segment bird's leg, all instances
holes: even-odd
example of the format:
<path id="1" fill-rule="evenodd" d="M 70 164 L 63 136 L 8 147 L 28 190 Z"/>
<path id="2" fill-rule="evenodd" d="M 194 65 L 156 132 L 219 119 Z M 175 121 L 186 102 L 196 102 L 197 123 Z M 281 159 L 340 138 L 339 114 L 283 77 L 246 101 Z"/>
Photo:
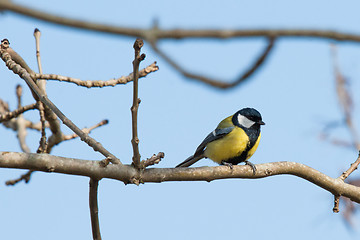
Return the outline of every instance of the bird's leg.
<path id="1" fill-rule="evenodd" d="M 248 165 L 252 168 L 254 176 L 256 173 L 256 166 L 252 163 L 246 160 L 247 161 L 244 161 L 246 165 Z"/>
<path id="2" fill-rule="evenodd" d="M 228 166 L 232 171 L 233 167 L 233 164 L 223 161 L 221 161 L 221 165 Z"/>

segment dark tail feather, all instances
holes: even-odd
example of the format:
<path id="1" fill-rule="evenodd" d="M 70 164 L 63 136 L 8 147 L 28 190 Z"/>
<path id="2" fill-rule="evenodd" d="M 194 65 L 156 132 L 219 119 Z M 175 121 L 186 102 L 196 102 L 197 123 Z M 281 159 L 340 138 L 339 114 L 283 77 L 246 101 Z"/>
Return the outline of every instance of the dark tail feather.
<path id="1" fill-rule="evenodd" d="M 203 155 L 197 156 L 196 157 L 193 155 L 189 157 L 185 160 L 185 161 L 176 166 L 176 168 L 181 167 L 188 167 L 192 165 L 198 161 L 203 158 Z"/>

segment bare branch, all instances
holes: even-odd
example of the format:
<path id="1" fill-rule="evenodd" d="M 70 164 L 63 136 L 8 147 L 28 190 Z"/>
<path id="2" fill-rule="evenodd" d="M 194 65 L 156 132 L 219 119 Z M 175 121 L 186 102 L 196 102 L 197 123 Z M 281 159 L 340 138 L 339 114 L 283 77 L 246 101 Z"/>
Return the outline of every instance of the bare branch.
<path id="1" fill-rule="evenodd" d="M 83 128 L 82 130 L 83 132 L 88 134 L 93 130 L 96 128 L 100 127 L 109 123 L 109 121 L 107 120 L 102 120 L 102 121 L 95 125 L 89 128 Z M 77 134 L 73 134 L 71 135 L 64 135 L 63 137 L 63 141 L 65 141 L 73 139 L 79 136 Z"/>
<path id="2" fill-rule="evenodd" d="M 354 124 L 352 110 L 353 112 L 353 102 L 349 87 L 348 86 L 349 84 L 346 78 L 341 73 L 339 65 L 337 61 L 337 50 L 335 45 L 332 45 L 332 54 L 334 70 L 336 85 L 337 94 L 341 110 L 343 111 L 344 116 L 347 126 L 348 129 L 352 137 L 352 141 L 354 146 L 357 150 L 360 150 L 359 135 Z"/>
<path id="3" fill-rule="evenodd" d="M 99 180 L 92 178 L 90 178 L 89 187 L 89 204 L 91 220 L 93 239 L 96 240 L 101 240 L 100 227 L 99 223 L 98 210 L 98 196 L 97 198 L 98 192 L 98 186 Z"/>
<path id="4" fill-rule="evenodd" d="M 98 179 L 106 178 L 119 180 L 125 183 L 133 183 L 137 181 L 142 183 L 151 182 L 184 181 L 211 181 L 219 179 L 238 178 L 252 179 L 287 174 L 297 176 L 311 182 L 335 195 L 339 195 L 349 198 L 355 202 L 360 203 L 360 187 L 349 184 L 337 178 L 332 178 L 312 168 L 302 164 L 293 162 L 277 162 L 261 164 L 256 164 L 257 170 L 255 175 L 250 167 L 245 165 L 237 165 L 230 169 L 226 166 L 208 167 L 184 168 L 149 168 L 139 172 L 134 168 L 128 165 L 122 165 L 112 164 L 107 166 L 106 168 L 102 167 L 99 161 L 74 159 L 61 157 L 45 154 L 31 154 L 11 152 L 0 152 L 0 168 L 6 168 L 27 169 L 46 172 L 52 172 L 91 177 Z"/>
<path id="5" fill-rule="evenodd" d="M 359 155 L 356 161 L 351 165 L 349 169 L 342 174 L 339 178 L 344 181 L 353 171 L 355 171 L 360 163 L 360 145 L 358 137 L 359 137 L 355 126 L 353 120 L 353 113 L 352 115 L 353 107 L 353 102 L 352 97 L 349 90 L 347 86 L 348 84 L 345 78 L 342 74 L 338 62 L 337 53 L 337 49 L 335 45 L 331 46 L 332 53 L 333 65 L 336 83 L 337 94 L 341 109 L 342 109 L 347 127 L 352 137 L 352 142 L 354 147 L 359 151 Z"/>
<path id="6" fill-rule="evenodd" d="M 38 106 L 40 118 L 41 128 L 41 137 L 39 142 L 39 146 L 37 150 L 37 153 L 43 153 L 47 152 L 47 141 L 45 129 L 46 120 L 45 115 L 45 108 L 42 102 L 38 100 Z M 36 44 L 36 55 L 39 72 L 41 74 L 43 73 L 42 68 L 40 50 L 40 38 L 41 34 L 40 30 L 36 28 L 34 31 L 34 35 Z M 46 81 L 42 80 L 40 80 L 36 82 L 36 83 L 43 92 L 46 93 Z"/>
<path id="7" fill-rule="evenodd" d="M 182 39 L 186 38 L 219 39 L 259 37 L 277 38 L 280 37 L 317 38 L 331 40 L 356 42 L 360 42 L 360 35 L 343 33 L 334 31 L 296 29 L 292 30 L 288 29 L 259 29 L 255 30 L 233 29 L 198 29 L 194 30 L 176 29 L 163 30 L 156 27 L 148 29 L 136 28 L 131 28 L 97 23 L 95 22 L 83 21 L 71 18 L 67 18 L 58 16 L 23 6 L 10 1 L 0 1 L 0 8 L 4 11 L 9 11 L 33 18 L 60 25 L 86 30 L 126 36 L 142 38 L 149 41 L 164 39 Z"/>
<path id="8" fill-rule="evenodd" d="M 140 54 L 141 48 L 142 48 L 144 44 L 142 39 L 136 39 L 135 43 L 134 43 L 133 47 L 135 51 L 135 56 L 133 62 L 133 104 L 131 108 L 132 118 L 132 138 L 131 142 L 133 147 L 133 163 L 135 167 L 139 169 L 140 167 L 140 159 L 141 157 L 139 151 L 139 141 L 138 134 L 137 121 L 138 111 L 140 100 L 138 97 L 138 88 L 139 68 L 140 62 L 145 59 L 145 54 Z"/>
<path id="9" fill-rule="evenodd" d="M 357 160 L 353 163 L 351 164 L 350 168 L 343 173 L 340 177 L 340 179 L 345 180 L 351 173 L 357 169 L 359 164 L 360 164 L 360 150 L 359 153 Z"/>
<path id="10" fill-rule="evenodd" d="M 31 176 L 33 172 L 32 170 L 28 170 L 30 171 L 26 171 L 28 172 L 22 175 L 18 178 L 13 180 L 9 180 L 4 183 L 8 186 L 12 186 L 15 185 L 20 182 L 24 180 L 26 184 L 27 183 L 30 181 L 31 177 Z"/>
<path id="11" fill-rule="evenodd" d="M 31 151 L 27 144 L 26 143 L 27 130 L 26 129 L 26 121 L 21 113 L 15 120 L 16 129 L 17 133 L 17 137 L 19 141 L 20 147 L 21 148 L 23 152 L 30 153 Z M 16 89 L 16 93 L 18 104 L 18 109 L 22 108 L 22 89 L 21 85 L 17 85 Z"/>
<path id="12" fill-rule="evenodd" d="M 169 56 L 159 49 L 155 41 L 150 42 L 151 45 L 155 52 L 156 52 L 167 62 L 176 70 L 180 72 L 183 76 L 191 79 L 199 81 L 214 87 L 224 89 L 228 89 L 238 85 L 246 80 L 254 73 L 259 69 L 266 59 L 273 48 L 275 40 L 274 38 L 270 38 L 267 46 L 262 53 L 250 68 L 241 75 L 238 79 L 231 82 L 224 80 L 220 79 L 216 79 L 193 73 L 188 71 L 182 67 L 177 63 Z"/>
<path id="13" fill-rule="evenodd" d="M 340 199 L 340 195 L 334 195 L 334 204 L 333 211 L 334 213 L 338 213 L 340 211 L 339 208 Z"/>
<path id="14" fill-rule="evenodd" d="M 0 114 L 0 123 L 3 122 L 8 121 L 14 118 L 15 118 L 21 114 L 29 110 L 32 110 L 37 109 L 37 104 L 35 103 L 29 105 L 21 107 L 20 109 L 17 109 L 11 112 L 7 112 L 3 114 Z"/>
<path id="15" fill-rule="evenodd" d="M 37 62 L 40 75 L 41 74 L 43 73 L 41 61 L 40 48 L 40 41 L 41 33 L 39 29 L 37 28 L 35 28 L 34 33 L 35 40 L 36 44 L 36 54 Z"/>
<path id="16" fill-rule="evenodd" d="M 5 62 L 6 66 L 16 74 L 26 81 L 26 83 L 30 86 L 33 91 L 43 103 L 47 106 L 61 119 L 63 123 L 67 126 L 79 136 L 81 140 L 85 142 L 95 150 L 101 153 L 106 157 L 110 157 L 112 162 L 112 163 L 121 164 L 120 160 L 103 147 L 100 143 L 96 141 L 87 134 L 82 132 L 80 128 L 79 128 L 69 119 L 52 103 L 41 89 L 36 85 L 28 72 L 23 68 L 12 60 L 10 55 L 5 49 L 9 48 L 8 46 L 1 44 L 0 57 Z"/>
<path id="17" fill-rule="evenodd" d="M 33 78 L 39 79 L 54 80 L 66 82 L 75 84 L 79 86 L 90 88 L 95 87 L 101 87 L 99 88 L 110 86 L 114 87 L 115 86 L 119 84 L 126 84 L 132 81 L 133 81 L 133 73 L 132 73 L 127 76 L 123 76 L 119 78 L 105 81 L 99 80 L 82 80 L 75 78 L 53 74 L 34 74 Z M 156 65 L 156 61 L 154 63 L 139 71 L 139 78 L 141 78 L 145 77 L 150 73 L 157 71 L 160 68 Z"/>
<path id="18" fill-rule="evenodd" d="M 145 160 L 141 161 L 141 163 L 142 167 L 140 168 L 145 168 L 149 166 L 151 166 L 157 164 L 161 161 L 162 157 L 163 159 L 165 155 L 163 152 L 159 152 L 157 155 L 153 154 L 153 156 Z"/>

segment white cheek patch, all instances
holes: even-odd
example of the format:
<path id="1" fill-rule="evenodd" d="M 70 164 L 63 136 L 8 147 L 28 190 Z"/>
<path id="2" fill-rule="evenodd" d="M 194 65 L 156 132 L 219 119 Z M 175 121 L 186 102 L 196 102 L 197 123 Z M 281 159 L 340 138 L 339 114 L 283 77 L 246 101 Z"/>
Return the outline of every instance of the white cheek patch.
<path id="1" fill-rule="evenodd" d="M 246 128 L 250 128 L 254 123 L 255 125 L 255 122 L 251 120 L 240 114 L 238 116 L 238 120 L 239 124 L 245 127 Z"/>

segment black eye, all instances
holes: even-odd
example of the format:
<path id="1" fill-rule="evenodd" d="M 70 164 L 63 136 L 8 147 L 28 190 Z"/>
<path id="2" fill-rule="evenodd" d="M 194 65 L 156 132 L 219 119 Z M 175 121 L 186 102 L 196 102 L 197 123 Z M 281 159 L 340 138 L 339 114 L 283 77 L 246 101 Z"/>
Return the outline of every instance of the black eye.
<path id="1" fill-rule="evenodd" d="M 248 119 L 252 121 L 257 122 L 259 119 L 257 117 L 253 116 L 247 116 Z"/>

